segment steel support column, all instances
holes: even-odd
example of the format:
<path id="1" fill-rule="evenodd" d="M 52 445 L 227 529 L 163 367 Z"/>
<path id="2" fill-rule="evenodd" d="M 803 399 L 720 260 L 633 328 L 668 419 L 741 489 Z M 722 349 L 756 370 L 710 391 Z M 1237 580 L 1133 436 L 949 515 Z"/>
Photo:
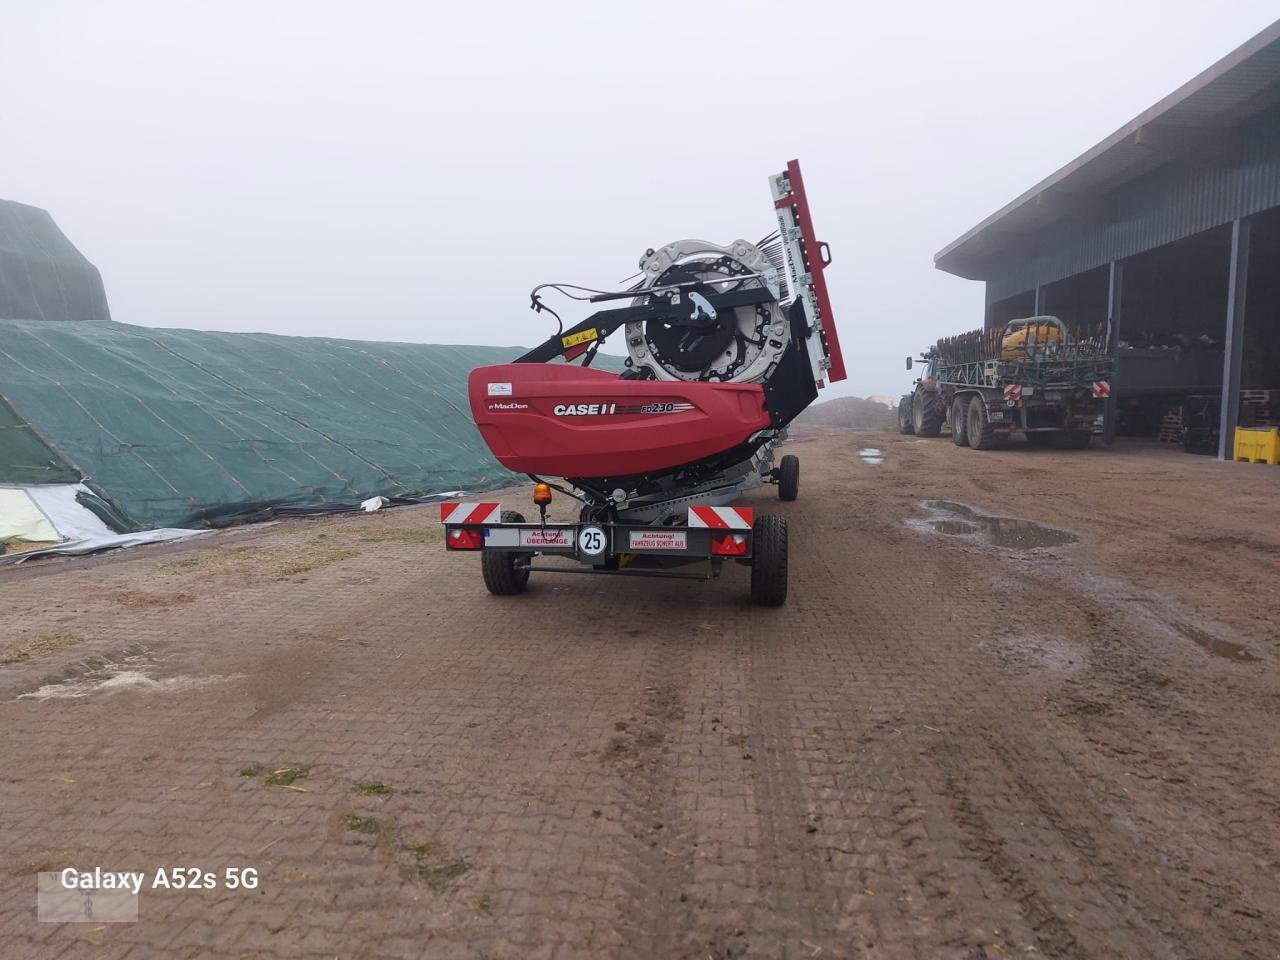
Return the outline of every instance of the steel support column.
<path id="1" fill-rule="evenodd" d="M 1044 289 L 1041 285 L 1037 284 L 1034 290 L 1034 297 L 1033 316 L 1040 316 L 1044 315 L 1045 309 L 1045 294 Z"/>
<path id="2" fill-rule="evenodd" d="M 1120 329 L 1123 277 L 1123 261 L 1111 261 L 1109 265 L 1109 279 L 1107 308 L 1108 326 L 1108 336 L 1107 347 L 1112 356 L 1118 358 L 1118 348 Z M 1117 359 L 1113 367 L 1111 382 L 1111 391 L 1104 405 L 1104 441 L 1108 446 L 1113 442 L 1115 434 L 1116 408 L 1116 375 Z"/>
<path id="3" fill-rule="evenodd" d="M 1225 334 L 1223 380 L 1221 403 L 1219 459 L 1233 459 L 1234 435 L 1237 424 L 1242 361 L 1251 233 L 1251 219 L 1241 218 L 1232 222 L 1231 244 Z"/>

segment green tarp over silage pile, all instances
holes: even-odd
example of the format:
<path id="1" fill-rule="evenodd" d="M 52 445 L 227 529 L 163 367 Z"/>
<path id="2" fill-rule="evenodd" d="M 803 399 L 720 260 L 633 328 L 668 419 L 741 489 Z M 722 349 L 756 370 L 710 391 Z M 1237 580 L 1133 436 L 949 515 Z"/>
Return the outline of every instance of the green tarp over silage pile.
<path id="1" fill-rule="evenodd" d="M 470 418 L 465 381 L 472 367 L 514 359 L 519 348 L 424 345 L 146 328 L 110 322 L 0 321 L 0 483 L 27 483 L 79 473 L 137 527 L 190 526 L 275 505 L 412 495 L 496 486 L 514 479 L 490 456 Z"/>

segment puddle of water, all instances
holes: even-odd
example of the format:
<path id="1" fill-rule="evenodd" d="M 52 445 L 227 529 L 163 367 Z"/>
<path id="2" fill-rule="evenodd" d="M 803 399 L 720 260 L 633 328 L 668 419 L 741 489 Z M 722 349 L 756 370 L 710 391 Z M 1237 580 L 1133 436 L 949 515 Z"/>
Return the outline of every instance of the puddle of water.
<path id="1" fill-rule="evenodd" d="M 928 509 L 966 517 L 973 517 L 977 515 L 974 509 L 964 504 L 946 500 L 924 500 L 921 505 Z"/>
<path id="2" fill-rule="evenodd" d="M 970 535 L 978 532 L 978 527 L 971 523 L 960 520 L 934 520 L 930 525 L 934 531 L 947 535 Z"/>
<path id="3" fill-rule="evenodd" d="M 1071 566 L 1058 566 L 1049 577 L 1038 576 L 1029 568 L 1025 569 L 1034 579 L 1027 582 L 1039 582 L 1056 589 L 1065 588 L 1117 612 L 1135 636 L 1148 638 L 1159 644 L 1160 654 L 1182 663 L 1190 655 L 1187 640 L 1196 643 L 1208 654 L 1235 663 L 1266 662 L 1268 658 L 1255 642 L 1261 637 L 1243 634 L 1219 622 L 1208 619 L 1173 597 L 1144 591 L 1130 583 Z"/>
<path id="4" fill-rule="evenodd" d="M 984 518 L 987 522 L 987 532 L 994 545 L 1017 549 L 1029 549 L 1043 547 L 1055 547 L 1077 542 L 1079 538 L 1075 535 L 1058 529 L 1043 526 L 1029 521 L 1006 518 Z"/>
<path id="5" fill-rule="evenodd" d="M 1181 634 L 1204 649 L 1212 655 L 1239 662 L 1250 662 L 1257 661 L 1258 657 L 1249 652 L 1243 645 L 1219 639 L 1206 631 L 1188 624 L 1175 622 L 1173 626 Z"/>
<path id="6" fill-rule="evenodd" d="M 959 536 L 980 534 L 994 546 L 1010 549 L 1021 550 L 1062 546 L 1077 542 L 1079 538 L 1074 534 L 1025 520 L 984 515 L 966 504 L 945 500 L 925 500 L 920 504 L 932 513 L 948 515 L 942 518 L 935 517 L 923 521 L 925 529 L 946 535 Z M 907 521 L 912 525 L 921 526 L 919 522 Z"/>
<path id="7" fill-rule="evenodd" d="M 19 695 L 18 699 L 33 699 L 41 701 L 53 699 L 78 699 L 96 693 L 110 693 L 132 689 L 147 692 L 171 693 L 194 689 L 233 678 L 220 676 L 193 677 L 183 675 L 156 680 L 139 671 L 125 670 L 106 677 L 87 678 L 45 685 L 32 692 Z"/>

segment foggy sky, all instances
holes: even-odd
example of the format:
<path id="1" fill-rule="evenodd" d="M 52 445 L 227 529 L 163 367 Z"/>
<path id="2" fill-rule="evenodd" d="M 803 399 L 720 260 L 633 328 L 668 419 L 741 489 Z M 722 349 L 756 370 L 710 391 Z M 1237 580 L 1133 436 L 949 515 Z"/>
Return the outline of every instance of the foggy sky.
<path id="1" fill-rule="evenodd" d="M 942 335 L 981 325 L 982 286 L 935 271 L 932 253 L 1259 31 L 1277 15 L 1274 0 L 1032 3 L 391 3 L 0 0 L 0 197 L 43 206 L 102 272 L 114 320 L 134 324 L 440 343 L 533 344 L 552 331 L 527 308 L 529 288 L 545 280 L 609 287 L 632 274 L 643 250 L 686 237 L 757 240 L 774 227 L 766 177 L 801 159 L 818 234 L 835 256 L 828 277 L 851 380 L 835 393 L 899 395 L 910 383 L 901 358 Z"/>

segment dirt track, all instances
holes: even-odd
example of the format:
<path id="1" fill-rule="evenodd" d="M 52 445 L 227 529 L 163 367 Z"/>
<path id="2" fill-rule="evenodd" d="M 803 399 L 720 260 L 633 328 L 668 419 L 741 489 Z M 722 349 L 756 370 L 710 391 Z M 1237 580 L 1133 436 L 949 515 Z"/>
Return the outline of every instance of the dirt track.
<path id="1" fill-rule="evenodd" d="M 0 957 L 629 957 L 1130 958 L 1273 959 L 1280 951 L 1280 602 L 1280 468 L 1222 464 L 1161 449 L 974 452 L 940 441 L 831 430 L 791 444 L 803 461 L 801 501 L 781 505 L 764 490 L 748 500 L 789 517 L 793 548 L 791 601 L 776 612 L 747 606 L 745 570 L 710 585 L 541 576 L 520 599 L 489 598 L 472 557 L 445 556 L 427 508 L 226 532 L 199 543 L 0 572 L 0 680 Z M 141 892 L 139 923 L 35 923 L 35 874 L 69 867 L 148 871 L 184 865 L 258 867 L 260 891 Z M 1034 521 L 1079 537 L 1066 546 L 1022 551 L 1020 528 L 995 527 L 1014 548 L 989 546 L 981 512 Z M 919 503 L 932 497 L 978 509 L 929 513 Z M 856 451 L 874 445 L 885 463 L 868 465 Z"/>

